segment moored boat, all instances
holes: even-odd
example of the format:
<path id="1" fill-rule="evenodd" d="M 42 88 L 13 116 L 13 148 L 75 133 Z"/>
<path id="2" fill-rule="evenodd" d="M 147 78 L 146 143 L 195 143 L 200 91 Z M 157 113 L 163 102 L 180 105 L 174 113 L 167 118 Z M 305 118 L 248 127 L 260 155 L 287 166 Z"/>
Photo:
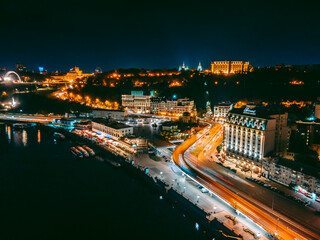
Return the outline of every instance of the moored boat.
<path id="1" fill-rule="evenodd" d="M 81 158 L 83 158 L 83 156 L 82 152 L 81 152 L 75 147 L 71 147 L 70 150 L 71 148 L 71 153 L 75 156 Z"/>
<path id="2" fill-rule="evenodd" d="M 92 149 L 85 145 L 82 146 L 83 148 L 84 149 L 88 152 L 90 156 L 94 156 L 95 154 L 95 153 Z"/>
<path id="3" fill-rule="evenodd" d="M 77 146 L 77 149 L 82 153 L 84 157 L 89 157 L 89 153 L 82 147 L 81 146 Z"/>

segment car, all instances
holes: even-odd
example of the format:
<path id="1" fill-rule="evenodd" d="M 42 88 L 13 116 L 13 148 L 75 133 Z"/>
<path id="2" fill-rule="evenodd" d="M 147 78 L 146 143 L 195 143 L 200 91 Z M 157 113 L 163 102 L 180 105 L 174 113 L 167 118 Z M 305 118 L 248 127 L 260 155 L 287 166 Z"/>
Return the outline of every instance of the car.
<path id="1" fill-rule="evenodd" d="M 201 191 L 203 193 L 207 193 L 209 191 L 205 188 L 202 188 Z"/>

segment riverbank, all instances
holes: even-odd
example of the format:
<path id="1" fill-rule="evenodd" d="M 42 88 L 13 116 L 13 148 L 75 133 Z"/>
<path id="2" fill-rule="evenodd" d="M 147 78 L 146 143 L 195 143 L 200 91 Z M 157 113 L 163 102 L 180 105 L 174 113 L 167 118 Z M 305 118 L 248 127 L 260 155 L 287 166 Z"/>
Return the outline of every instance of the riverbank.
<path id="1" fill-rule="evenodd" d="M 213 236 L 219 239 L 228 239 L 228 237 L 239 237 L 243 239 L 266 239 L 263 235 L 267 236 L 263 229 L 259 229 L 254 224 L 250 223 L 243 217 L 234 217 L 234 220 L 228 216 L 235 214 L 231 208 L 227 212 L 223 202 L 219 201 L 213 211 L 213 203 L 209 203 L 213 201 L 213 196 L 200 197 L 199 195 L 203 195 L 198 186 L 194 182 L 190 181 L 178 171 L 174 172 L 172 169 L 174 165 L 163 161 L 157 162 L 149 158 L 149 156 L 145 154 L 137 154 L 131 156 L 128 158 L 117 158 L 116 161 L 120 162 L 123 167 L 126 171 L 134 174 L 157 191 L 161 198 L 167 200 L 178 207 L 184 212 L 194 219 L 201 228 L 211 237 Z M 86 143 L 92 147 L 98 147 L 102 151 L 108 152 L 106 149 L 93 143 L 86 139 L 82 138 L 76 134 L 70 133 L 71 136 L 87 141 Z M 182 182 L 184 182 L 184 188 L 182 189 Z M 207 206 L 211 204 L 211 208 Z M 163 169 L 162 171 L 158 169 Z"/>

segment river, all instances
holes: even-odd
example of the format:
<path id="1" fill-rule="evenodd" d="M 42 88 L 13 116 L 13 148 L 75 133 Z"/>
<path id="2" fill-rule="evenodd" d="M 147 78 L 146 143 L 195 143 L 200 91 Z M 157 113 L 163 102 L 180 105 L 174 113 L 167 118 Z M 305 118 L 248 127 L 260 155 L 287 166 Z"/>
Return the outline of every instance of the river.
<path id="1" fill-rule="evenodd" d="M 12 126 L 0 123 L 0 233 L 0 239 L 167 239 L 207 239 L 203 231 L 195 229 L 195 222 L 166 200 L 160 200 L 159 195 L 147 185 L 131 174 L 129 174 L 121 168 L 117 168 L 93 158 L 78 160 L 73 157 L 70 152 L 70 146 L 75 145 L 70 140 L 60 141 L 55 141 L 52 135 L 52 130 L 34 127 L 26 129 L 14 130 Z"/>

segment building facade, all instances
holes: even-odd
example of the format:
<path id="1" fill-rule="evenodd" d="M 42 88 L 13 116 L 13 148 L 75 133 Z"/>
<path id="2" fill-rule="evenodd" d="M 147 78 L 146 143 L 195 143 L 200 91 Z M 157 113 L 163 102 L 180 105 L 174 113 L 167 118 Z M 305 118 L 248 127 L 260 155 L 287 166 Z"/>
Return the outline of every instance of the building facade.
<path id="1" fill-rule="evenodd" d="M 159 98 L 152 98 L 151 101 L 151 112 L 157 114 L 165 113 L 176 114 L 177 116 L 181 116 L 184 114 L 183 113 L 187 112 L 191 114 L 195 108 L 194 101 L 187 98 L 174 100 L 170 101 L 163 98 L 159 100 Z"/>
<path id="2" fill-rule="evenodd" d="M 232 108 L 232 104 L 224 103 L 220 103 L 222 104 L 215 105 L 214 108 L 214 112 L 213 114 L 214 118 L 226 118 L 227 114 Z"/>
<path id="3" fill-rule="evenodd" d="M 93 118 L 103 118 L 112 119 L 116 121 L 120 121 L 125 119 L 126 113 L 125 111 L 117 110 L 99 109 L 94 109 L 92 112 Z"/>
<path id="4" fill-rule="evenodd" d="M 92 122 L 92 130 L 98 132 L 108 135 L 115 139 L 118 139 L 127 136 L 133 135 L 133 127 L 123 124 L 114 122 L 111 123 L 105 119 L 94 119 Z"/>
<path id="5" fill-rule="evenodd" d="M 262 159 L 271 154 L 276 155 L 282 155 L 282 153 L 286 151 L 287 141 L 287 113 L 279 114 L 275 114 L 267 113 L 266 109 L 246 105 L 246 108 L 232 109 L 227 115 L 224 134 L 224 151 L 228 160 L 235 161 L 245 161 L 260 165 Z"/>
<path id="6" fill-rule="evenodd" d="M 150 95 L 143 95 L 143 92 L 141 91 L 133 91 L 132 90 L 131 95 L 122 95 L 122 106 L 126 108 L 127 110 L 131 110 L 136 112 L 139 113 L 150 113 L 151 99 L 152 96 Z"/>
<path id="7" fill-rule="evenodd" d="M 319 174 L 316 169 L 305 166 L 293 161 L 285 159 L 263 159 L 263 171 L 265 177 L 273 180 L 289 187 L 299 187 L 310 193 L 314 193 L 320 196 L 320 183 Z"/>
<path id="8" fill-rule="evenodd" d="M 244 73 L 248 72 L 249 68 L 249 62 L 241 61 L 215 61 L 211 63 L 211 72 L 214 74 L 229 74 Z"/>

